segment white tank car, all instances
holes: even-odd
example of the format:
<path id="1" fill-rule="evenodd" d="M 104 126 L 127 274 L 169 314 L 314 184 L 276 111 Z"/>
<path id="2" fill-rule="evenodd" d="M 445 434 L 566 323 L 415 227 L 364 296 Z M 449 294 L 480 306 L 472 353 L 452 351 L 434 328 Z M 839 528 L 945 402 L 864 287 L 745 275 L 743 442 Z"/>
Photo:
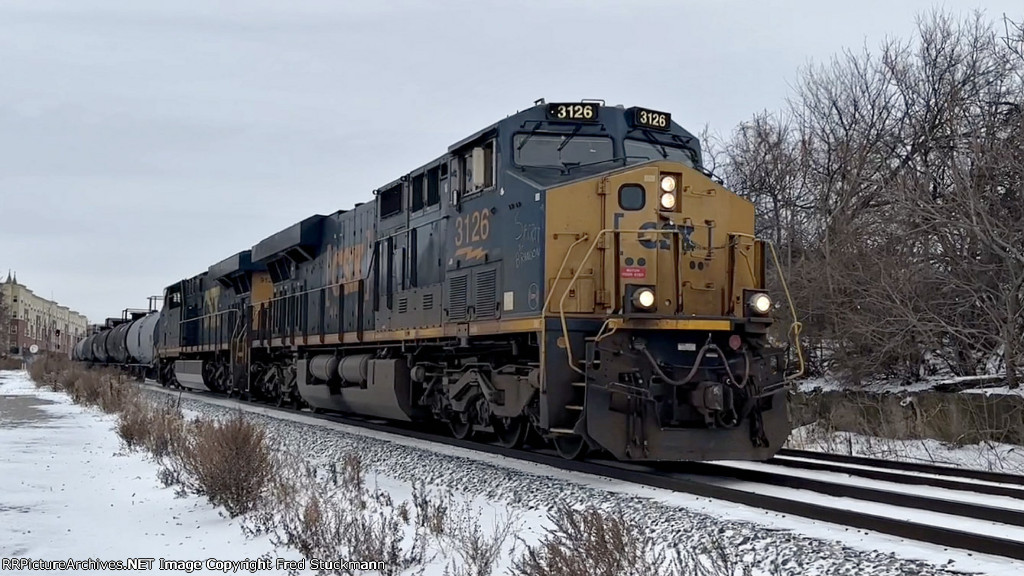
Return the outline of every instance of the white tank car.
<path id="1" fill-rule="evenodd" d="M 155 311 L 133 322 L 128 330 L 127 339 L 127 344 L 129 356 L 135 363 L 147 365 L 151 365 L 155 357 L 154 346 L 154 339 L 156 327 L 162 311 Z"/>

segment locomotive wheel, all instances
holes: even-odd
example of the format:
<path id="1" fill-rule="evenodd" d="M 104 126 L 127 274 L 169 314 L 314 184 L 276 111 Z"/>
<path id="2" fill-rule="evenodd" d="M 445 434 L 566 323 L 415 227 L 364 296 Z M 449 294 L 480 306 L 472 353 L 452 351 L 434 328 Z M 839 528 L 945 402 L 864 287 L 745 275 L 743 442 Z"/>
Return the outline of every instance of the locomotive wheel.
<path id="1" fill-rule="evenodd" d="M 493 420 L 493 428 L 499 440 L 499 444 L 506 448 L 513 448 L 517 449 L 523 446 L 530 431 L 530 423 L 521 417 L 510 418 L 496 417 Z"/>
<path id="2" fill-rule="evenodd" d="M 575 460 L 582 459 L 586 454 L 588 450 L 588 445 L 582 436 L 574 435 L 560 435 L 553 438 L 553 442 L 559 455 L 568 460 Z"/>
<path id="3" fill-rule="evenodd" d="M 471 423 L 464 421 L 458 415 L 453 415 L 453 418 L 448 421 L 449 426 L 453 434 L 457 439 L 464 440 L 470 437 L 474 431 Z"/>

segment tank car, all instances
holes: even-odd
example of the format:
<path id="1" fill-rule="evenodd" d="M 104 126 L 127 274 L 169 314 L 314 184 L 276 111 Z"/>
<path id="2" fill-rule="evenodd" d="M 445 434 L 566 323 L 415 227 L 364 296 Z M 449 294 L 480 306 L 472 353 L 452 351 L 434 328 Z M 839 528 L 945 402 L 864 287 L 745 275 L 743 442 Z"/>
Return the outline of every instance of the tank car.
<path id="1" fill-rule="evenodd" d="M 623 460 L 769 459 L 789 437 L 785 354 L 767 341 L 774 305 L 765 285 L 766 245 L 755 236 L 755 207 L 713 180 L 703 167 L 699 140 L 662 111 L 587 102 L 539 103 L 452 144 L 445 153 L 372 191 L 374 200 L 326 215 L 313 215 L 166 289 L 156 337 L 156 359 L 162 383 L 401 421 L 445 423 L 458 438 L 485 432 L 511 447 L 550 441 L 565 458 L 579 458 L 594 449 Z"/>
<path id="2" fill-rule="evenodd" d="M 120 318 L 108 318 L 104 324 L 92 327 L 93 333 L 76 343 L 71 359 L 93 365 L 101 365 L 121 368 L 140 379 L 157 377 L 155 345 L 155 332 L 161 313 L 157 310 L 138 310 L 126 309 Z"/>

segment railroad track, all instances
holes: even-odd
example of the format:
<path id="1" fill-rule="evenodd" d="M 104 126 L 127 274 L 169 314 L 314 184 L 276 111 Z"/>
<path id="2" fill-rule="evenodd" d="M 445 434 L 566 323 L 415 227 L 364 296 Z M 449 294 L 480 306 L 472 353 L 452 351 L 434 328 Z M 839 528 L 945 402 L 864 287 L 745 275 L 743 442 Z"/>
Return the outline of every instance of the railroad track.
<path id="1" fill-rule="evenodd" d="M 238 401 L 201 392 L 170 390 L 148 383 L 141 386 L 154 391 L 250 411 L 277 412 L 323 420 L 550 466 L 556 468 L 705 497 L 795 516 L 973 552 L 1024 560 L 1024 478 L 1018 476 L 787 450 L 767 463 L 725 462 L 678 463 L 649 465 L 608 460 L 567 461 L 552 450 L 511 450 L 492 443 L 457 439 L 446 435 L 367 420 Z M 907 491 L 906 486 L 927 487 Z M 976 529 L 951 528 L 963 525 Z"/>

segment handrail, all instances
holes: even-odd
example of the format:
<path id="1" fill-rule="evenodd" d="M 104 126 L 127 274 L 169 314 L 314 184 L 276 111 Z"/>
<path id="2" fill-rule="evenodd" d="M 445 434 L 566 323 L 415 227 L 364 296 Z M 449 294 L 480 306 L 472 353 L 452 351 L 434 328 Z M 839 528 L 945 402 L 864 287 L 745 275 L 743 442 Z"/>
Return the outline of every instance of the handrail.
<path id="1" fill-rule="evenodd" d="M 220 315 L 234 312 L 235 313 L 239 313 L 238 309 L 230 309 L 216 312 L 193 318 L 185 319 L 181 321 L 182 324 L 198 320 L 202 320 L 208 318 L 215 317 Z"/>
<path id="2" fill-rule="evenodd" d="M 565 301 L 570 291 L 575 284 L 583 270 L 583 266 L 590 257 L 598 243 L 598 240 L 608 233 L 649 234 L 667 233 L 672 234 L 682 234 L 683 230 L 673 229 L 603 229 L 595 236 L 575 273 L 567 285 L 559 301 L 559 316 L 566 347 L 567 356 L 570 368 L 580 374 L 585 375 L 584 371 L 575 366 L 575 362 L 572 353 L 572 348 L 568 333 L 565 306 Z M 569 256 L 567 251 L 559 276 Z M 547 313 L 546 306 L 543 313 Z M 555 277 L 556 284 L 559 278 Z M 587 239 L 585 234 L 582 239 Z"/>
<path id="3" fill-rule="evenodd" d="M 799 371 L 795 374 L 786 377 L 785 380 L 793 380 L 802 376 L 805 370 L 805 362 L 800 341 L 800 334 L 803 328 L 802 324 L 798 319 L 795 307 L 783 272 L 777 254 L 774 243 L 770 241 L 765 241 L 770 248 L 771 253 L 780 277 L 790 310 L 793 316 L 793 322 L 791 323 L 790 330 L 793 334 L 794 344 L 796 348 L 799 364 Z"/>

